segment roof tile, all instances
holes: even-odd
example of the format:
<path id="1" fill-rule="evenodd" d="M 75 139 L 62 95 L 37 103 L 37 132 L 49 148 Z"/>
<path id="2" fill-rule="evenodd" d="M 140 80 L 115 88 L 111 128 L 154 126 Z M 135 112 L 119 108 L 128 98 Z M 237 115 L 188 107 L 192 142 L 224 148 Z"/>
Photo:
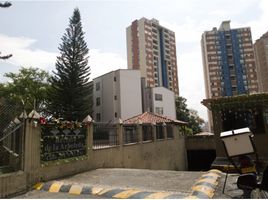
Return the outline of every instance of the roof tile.
<path id="1" fill-rule="evenodd" d="M 146 112 L 139 115 L 133 117 L 126 120 L 124 120 L 123 124 L 139 124 L 137 123 L 149 124 L 166 123 L 184 124 L 187 124 L 187 122 L 182 121 L 178 120 L 174 120 L 165 116 L 163 116 L 148 112 Z"/>

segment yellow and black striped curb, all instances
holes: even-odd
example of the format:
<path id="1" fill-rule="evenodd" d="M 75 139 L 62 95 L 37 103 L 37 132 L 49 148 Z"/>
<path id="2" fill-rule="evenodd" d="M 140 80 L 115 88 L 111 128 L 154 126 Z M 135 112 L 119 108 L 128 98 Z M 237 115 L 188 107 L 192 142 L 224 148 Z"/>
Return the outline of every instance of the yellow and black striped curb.
<path id="1" fill-rule="evenodd" d="M 186 199 L 210 199 L 214 196 L 216 188 L 217 188 L 218 184 L 218 180 L 221 176 L 221 171 L 214 169 L 211 170 L 201 176 L 198 181 L 194 184 L 192 188 L 192 192 L 190 196 L 186 197 Z"/>
<path id="2" fill-rule="evenodd" d="M 34 186 L 35 189 L 38 190 L 46 191 L 55 193 L 59 192 L 63 192 L 76 195 L 84 194 L 85 195 L 95 195 L 108 198 L 127 199 L 180 199 L 185 197 L 186 196 L 179 193 L 165 192 L 155 192 L 143 191 L 136 189 L 117 189 L 97 187 L 84 186 L 73 184 L 65 184 L 61 182 L 49 182 L 47 183 L 39 183 Z"/>

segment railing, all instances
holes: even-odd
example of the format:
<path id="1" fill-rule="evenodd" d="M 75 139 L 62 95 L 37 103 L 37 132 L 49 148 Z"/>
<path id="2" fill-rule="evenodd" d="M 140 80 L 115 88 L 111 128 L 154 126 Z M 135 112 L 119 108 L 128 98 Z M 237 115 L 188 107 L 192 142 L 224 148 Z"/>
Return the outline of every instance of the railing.
<path id="1" fill-rule="evenodd" d="M 135 143 L 139 142 L 138 141 L 138 133 L 137 126 L 135 125 L 127 125 L 123 126 L 124 129 L 123 134 L 123 138 L 124 144 Z"/>
<path id="2" fill-rule="evenodd" d="M 164 130 L 163 125 L 158 125 L 157 123 L 156 128 L 156 139 L 160 140 L 158 139 L 164 139 Z"/>
<path id="3" fill-rule="evenodd" d="M 18 116 L 22 113 L 22 109 L 21 106 L 7 103 L 4 99 L 0 99 L 0 167 L 6 167 L 11 170 L 14 171 L 21 169 L 21 154 L 22 156 L 23 132 L 24 128 L 23 124 L 24 124 L 22 120 L 19 120 L 15 117 L 20 117 Z"/>
<path id="4" fill-rule="evenodd" d="M 0 100 L 0 141 L 2 141 L 6 135 L 11 133 L 17 126 L 17 125 L 21 123 L 18 119 L 15 119 L 22 111 L 19 106 L 8 104 L 3 101 Z"/>
<path id="5" fill-rule="evenodd" d="M 153 129 L 152 125 L 148 124 L 149 125 L 142 125 L 142 129 L 143 141 L 152 141 L 153 139 Z"/>
<path id="6" fill-rule="evenodd" d="M 168 125 L 166 126 L 167 134 L 167 138 L 171 139 L 174 138 L 173 129 L 174 128 L 170 125 Z"/>
<path id="7" fill-rule="evenodd" d="M 98 149 L 116 146 L 119 145 L 118 135 L 117 132 L 117 128 L 115 124 L 99 123 L 94 123 L 93 126 L 93 149 Z"/>

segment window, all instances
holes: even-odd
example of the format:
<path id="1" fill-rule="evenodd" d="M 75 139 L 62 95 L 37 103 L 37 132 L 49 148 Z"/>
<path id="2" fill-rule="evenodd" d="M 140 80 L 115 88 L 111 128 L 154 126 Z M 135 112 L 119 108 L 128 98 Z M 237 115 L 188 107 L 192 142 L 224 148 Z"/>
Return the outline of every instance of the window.
<path id="1" fill-rule="evenodd" d="M 117 95 L 114 95 L 114 100 L 117 100 Z"/>
<path id="2" fill-rule="evenodd" d="M 116 77 L 114 77 L 114 82 L 116 82 Z"/>
<path id="3" fill-rule="evenodd" d="M 163 115 L 163 107 L 156 107 L 155 110 L 156 114 Z"/>
<path id="4" fill-rule="evenodd" d="M 139 142 L 138 141 L 138 132 L 136 126 L 124 126 L 124 131 L 123 138 L 124 144 L 135 143 Z"/>
<path id="5" fill-rule="evenodd" d="M 99 91 L 100 89 L 100 82 L 97 82 L 95 85 L 96 91 Z"/>
<path id="6" fill-rule="evenodd" d="M 99 122 L 101 121 L 101 114 L 100 113 L 96 113 L 96 121 Z"/>
<path id="7" fill-rule="evenodd" d="M 100 101 L 100 97 L 97 97 L 96 100 L 96 106 L 100 106 L 101 102 Z"/>
<path id="8" fill-rule="evenodd" d="M 173 129 L 172 124 L 171 126 L 170 124 L 166 126 L 167 134 L 167 138 L 174 138 L 173 131 Z"/>
<path id="9" fill-rule="evenodd" d="M 158 101 L 162 101 L 162 94 L 155 94 L 155 100 Z"/>
<path id="10" fill-rule="evenodd" d="M 117 117 L 117 113 L 116 111 L 114 115 L 115 117 L 116 119 Z"/>
<path id="11" fill-rule="evenodd" d="M 161 125 L 156 125 L 156 139 L 164 139 L 164 135 L 163 126 Z"/>
<path id="12" fill-rule="evenodd" d="M 143 125 L 142 128 L 143 141 L 149 141 L 153 140 L 152 126 L 150 125 Z"/>

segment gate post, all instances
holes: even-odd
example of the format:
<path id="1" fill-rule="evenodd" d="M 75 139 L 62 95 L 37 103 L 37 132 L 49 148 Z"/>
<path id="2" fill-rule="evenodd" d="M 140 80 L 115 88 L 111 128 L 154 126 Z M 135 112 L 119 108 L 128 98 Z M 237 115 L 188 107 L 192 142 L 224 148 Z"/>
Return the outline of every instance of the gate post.
<path id="1" fill-rule="evenodd" d="M 93 148 L 93 131 L 94 125 L 92 121 L 90 124 L 89 122 L 86 126 L 87 136 L 87 154 L 88 156 L 90 151 L 91 152 Z"/>
<path id="2" fill-rule="evenodd" d="M 86 152 L 87 150 L 86 154 L 88 158 L 90 154 L 91 151 L 92 153 L 93 145 L 93 136 L 94 126 L 94 122 L 90 116 L 89 114 L 83 121 L 84 124 L 85 122 L 86 128 L 86 148 L 87 146 Z"/>
<path id="3" fill-rule="evenodd" d="M 124 133 L 123 123 L 121 119 L 119 119 L 119 121 L 117 125 L 117 129 L 118 143 L 120 147 L 123 147 L 124 142 L 123 139 L 124 141 L 123 134 L 124 134 L 123 131 Z"/>
<path id="4" fill-rule="evenodd" d="M 155 142 L 157 140 L 156 135 L 156 123 L 152 123 L 152 131 L 153 141 Z"/>
<path id="5" fill-rule="evenodd" d="M 40 164 L 40 140 L 41 134 L 40 125 L 37 123 L 35 123 L 33 117 L 32 119 L 28 118 L 25 123 L 26 127 L 25 128 L 25 134 L 24 157 L 23 164 L 24 168 L 23 168 L 26 173 L 27 179 L 27 187 L 29 187 L 34 184 L 38 182 L 40 178 L 39 176 Z"/>
<path id="6" fill-rule="evenodd" d="M 138 132 L 138 143 L 143 143 L 143 136 L 142 127 L 142 123 L 139 123 L 138 126 L 137 130 Z"/>

